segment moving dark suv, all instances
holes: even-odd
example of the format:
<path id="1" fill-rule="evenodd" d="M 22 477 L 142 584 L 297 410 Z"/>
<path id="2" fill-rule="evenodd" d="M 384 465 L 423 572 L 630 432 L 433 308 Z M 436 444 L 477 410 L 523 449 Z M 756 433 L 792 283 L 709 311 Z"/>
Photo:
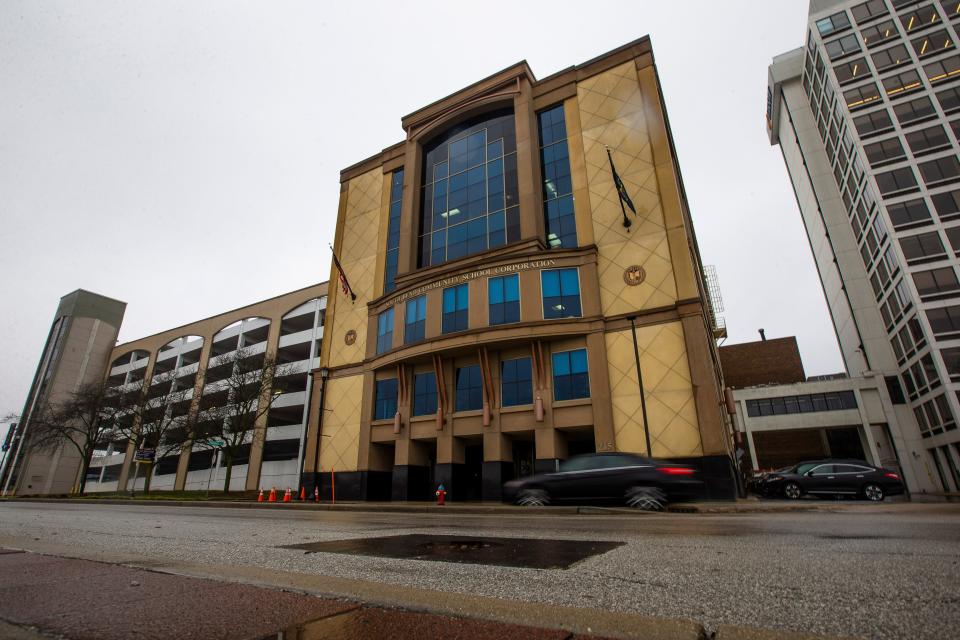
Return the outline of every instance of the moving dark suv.
<path id="1" fill-rule="evenodd" d="M 862 460 L 849 460 L 825 459 L 801 462 L 789 468 L 769 473 L 756 481 L 753 486 L 758 494 L 771 497 L 785 497 L 789 499 L 800 499 L 804 494 L 819 495 L 851 495 L 878 502 L 888 495 L 895 495 L 904 493 L 904 486 L 898 474 L 888 469 L 870 465 Z"/>
<path id="2" fill-rule="evenodd" d="M 555 503 L 613 502 L 647 510 L 663 510 L 668 502 L 696 496 L 704 488 L 693 467 L 666 461 L 654 460 L 631 454 L 610 452 L 578 455 L 561 462 L 557 472 L 541 474 L 504 483 L 503 500 L 525 506 L 540 506 Z"/>

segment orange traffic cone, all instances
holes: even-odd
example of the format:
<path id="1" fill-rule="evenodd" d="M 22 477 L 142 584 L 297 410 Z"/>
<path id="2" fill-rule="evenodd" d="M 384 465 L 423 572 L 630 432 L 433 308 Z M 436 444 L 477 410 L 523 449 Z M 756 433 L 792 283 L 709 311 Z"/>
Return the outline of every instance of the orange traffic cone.
<path id="1" fill-rule="evenodd" d="M 301 487 L 299 498 L 300 502 L 305 501 L 306 498 L 305 493 L 305 488 Z"/>
<path id="2" fill-rule="evenodd" d="M 261 488 L 259 492 L 259 493 L 257 501 L 261 503 L 264 501 L 263 489 Z"/>
<path id="3" fill-rule="evenodd" d="M 274 486 L 270 491 L 269 495 L 268 502 L 274 503 L 277 502 L 276 488 Z"/>
<path id="4" fill-rule="evenodd" d="M 288 487 L 285 492 L 283 500 L 284 503 L 287 503 L 291 502 L 291 489 Z"/>

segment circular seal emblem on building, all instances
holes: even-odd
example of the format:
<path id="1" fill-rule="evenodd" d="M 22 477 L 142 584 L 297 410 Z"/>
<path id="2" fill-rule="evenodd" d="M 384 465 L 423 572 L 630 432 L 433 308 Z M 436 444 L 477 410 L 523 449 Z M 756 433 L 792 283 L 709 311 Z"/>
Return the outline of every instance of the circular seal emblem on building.
<path id="1" fill-rule="evenodd" d="M 630 286 L 635 286 L 640 284 L 645 280 L 646 274 L 644 268 L 638 265 L 632 265 L 625 269 L 623 277 L 625 283 Z"/>
<path id="2" fill-rule="evenodd" d="M 355 330 L 348 330 L 344 336 L 344 340 L 345 344 L 349 345 L 353 345 L 356 341 L 357 335 Z"/>

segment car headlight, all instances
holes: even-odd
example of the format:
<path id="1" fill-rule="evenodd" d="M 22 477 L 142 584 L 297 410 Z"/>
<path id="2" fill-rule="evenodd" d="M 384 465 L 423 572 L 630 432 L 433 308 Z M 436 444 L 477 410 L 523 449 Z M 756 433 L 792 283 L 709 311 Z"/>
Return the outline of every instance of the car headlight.
<path id="1" fill-rule="evenodd" d="M 768 481 L 781 481 L 785 479 L 781 476 L 769 476 L 765 479 Z"/>

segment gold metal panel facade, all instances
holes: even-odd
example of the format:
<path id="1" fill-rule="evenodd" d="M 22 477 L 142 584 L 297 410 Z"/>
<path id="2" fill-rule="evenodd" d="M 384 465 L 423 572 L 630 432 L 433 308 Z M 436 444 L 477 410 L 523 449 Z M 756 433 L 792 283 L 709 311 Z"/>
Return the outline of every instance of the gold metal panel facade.
<path id="1" fill-rule="evenodd" d="M 677 291 L 665 225 L 643 96 L 638 82 L 635 63 L 631 61 L 578 83 L 579 114 L 595 240 L 599 250 L 598 267 L 603 315 L 613 315 L 667 306 L 677 302 Z M 636 218 L 627 210 L 633 225 L 628 230 L 622 226 L 623 214 L 607 156 L 607 147 L 611 150 L 617 170 L 637 209 Z M 641 264 L 647 276 L 644 282 L 634 287 L 623 287 L 623 271 L 633 264 Z"/>
<path id="2" fill-rule="evenodd" d="M 368 317 L 367 304 L 375 295 L 377 272 L 377 253 L 382 243 L 379 232 L 381 227 L 381 203 L 384 175 L 379 167 L 350 180 L 342 234 L 337 245 L 338 255 L 357 299 L 353 302 L 340 290 L 336 272 L 332 274 L 333 287 L 331 291 L 337 298 L 335 309 L 325 340 L 329 340 L 330 348 L 328 366 L 334 367 L 362 361 L 365 355 Z M 349 330 L 356 331 L 356 339 L 349 345 L 343 338 Z"/>
<path id="3" fill-rule="evenodd" d="M 636 329 L 650 430 L 653 457 L 675 457 L 698 456 L 703 454 L 697 418 L 697 414 L 682 326 L 679 321 L 654 325 L 640 326 Z M 631 331 L 627 330 L 605 334 L 616 446 L 618 451 L 646 454 L 643 420 Z"/>
<path id="4" fill-rule="evenodd" d="M 320 458 L 320 471 L 355 471 L 358 466 L 358 455 L 363 393 L 363 374 L 328 380 L 325 397 Z"/>

